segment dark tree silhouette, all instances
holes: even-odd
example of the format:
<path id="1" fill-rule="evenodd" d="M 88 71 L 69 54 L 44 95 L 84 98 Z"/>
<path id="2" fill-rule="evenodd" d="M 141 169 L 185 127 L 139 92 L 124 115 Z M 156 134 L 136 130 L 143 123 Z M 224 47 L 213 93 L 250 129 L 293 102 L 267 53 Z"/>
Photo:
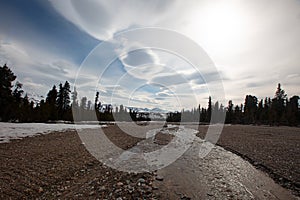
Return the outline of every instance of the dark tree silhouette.
<path id="1" fill-rule="evenodd" d="M 22 99 L 22 94 L 25 92 L 22 89 L 22 85 L 21 83 L 17 81 L 15 85 L 15 88 L 12 94 L 13 96 L 13 102 L 11 106 L 9 107 L 13 110 L 12 111 L 10 114 L 11 116 L 10 115 L 11 120 L 15 121 L 19 121 L 21 116 L 22 103 L 23 97 Z"/>
<path id="2" fill-rule="evenodd" d="M 72 103 L 73 112 L 79 117 L 74 120 L 95 120 L 95 111 L 98 120 L 103 121 L 114 121 L 113 112 L 116 120 L 125 121 L 129 121 L 150 120 L 148 113 L 140 113 L 133 109 L 129 109 L 122 105 L 114 108 L 111 104 L 102 104 L 99 99 L 100 93 L 96 92 L 94 105 L 87 97 L 82 97 L 80 105 L 78 103 L 78 94 L 75 87 L 73 92 L 70 91 L 70 85 L 68 81 L 63 84 L 59 83 L 58 92 L 55 85 L 49 91 L 45 100 L 43 99 L 38 103 L 30 102 L 27 94 L 23 97 L 24 92 L 22 89 L 22 84 L 17 81 L 13 84 L 16 79 L 16 75 L 5 65 L 0 68 L 0 121 L 27 122 L 43 122 L 61 120 L 73 121 L 73 117 L 70 103 Z M 279 82 L 273 99 L 267 97 L 258 101 L 257 97 L 251 95 L 247 95 L 244 104 L 234 106 L 231 100 L 228 102 L 228 106 L 224 110 L 224 106 L 217 101 L 213 105 L 211 97 L 208 98 L 208 104 L 207 109 L 199 106 L 190 110 L 183 110 L 180 112 L 172 112 L 167 114 L 167 122 L 180 122 L 181 120 L 194 122 L 209 123 L 207 122 L 217 123 L 221 122 L 225 112 L 226 114 L 225 123 L 230 123 L 247 124 L 251 123 L 256 124 L 284 125 L 297 126 L 300 124 L 299 96 L 293 96 L 288 99 Z M 213 113 L 214 117 L 213 121 L 210 120 Z M 72 98 L 70 100 L 70 94 L 72 94 Z"/>
<path id="3" fill-rule="evenodd" d="M 229 99 L 227 110 L 226 118 L 225 123 L 233 123 L 233 114 L 234 116 L 233 110 L 233 106 L 234 106 L 231 99 L 230 101 Z"/>
<path id="4" fill-rule="evenodd" d="M 70 108 L 70 95 L 71 91 L 70 89 L 70 85 L 68 81 L 66 81 L 63 87 L 63 110 L 66 111 Z"/>
<path id="5" fill-rule="evenodd" d="M 71 113 L 70 104 L 70 95 L 71 91 L 70 89 L 70 85 L 68 81 L 66 81 L 63 87 L 62 83 L 59 84 L 59 89 L 56 102 L 57 107 L 58 111 L 58 118 L 60 119 L 67 120 L 71 120 L 70 111 Z"/>
<path id="6" fill-rule="evenodd" d="M 10 112 L 12 108 L 11 109 L 13 99 L 12 92 L 12 87 L 13 87 L 12 83 L 16 78 L 16 77 L 12 71 L 8 68 L 6 64 L 5 63 L 3 67 L 0 67 L 0 106 L 1 110 L 0 115 L 0 120 L 3 121 L 7 121 L 11 119 L 11 112 Z"/>
<path id="7" fill-rule="evenodd" d="M 96 93 L 95 100 L 94 104 L 95 110 L 98 110 L 98 112 L 101 104 L 99 102 L 99 92 L 97 91 Z"/>
<path id="8" fill-rule="evenodd" d="M 245 122 L 248 123 L 255 123 L 257 108 L 257 99 L 256 97 L 251 95 L 247 95 L 245 99 L 245 105 L 244 110 Z"/>
<path id="9" fill-rule="evenodd" d="M 55 84 L 50 91 L 48 93 L 46 99 L 46 103 L 47 109 L 49 113 L 48 120 L 57 120 L 58 118 L 58 113 L 57 108 L 56 101 L 58 94 Z"/>
<path id="10" fill-rule="evenodd" d="M 56 101 L 56 106 L 57 104 L 59 118 L 61 118 L 63 114 L 63 86 L 61 82 L 59 85 L 59 89 Z"/>
<path id="11" fill-rule="evenodd" d="M 167 113 L 167 116 L 166 121 L 169 122 L 180 122 L 181 120 L 181 113 L 179 112 L 169 112 L 171 113 Z"/>
<path id="12" fill-rule="evenodd" d="M 287 103 L 287 107 L 286 111 L 287 111 L 286 115 L 288 120 L 288 124 L 292 126 L 295 126 L 300 123 L 300 119 L 299 102 L 299 96 L 292 96 Z"/>
<path id="13" fill-rule="evenodd" d="M 212 110 L 212 105 L 211 96 L 209 96 L 208 106 L 207 111 L 206 118 L 206 122 L 210 122 L 211 118 Z"/>
<path id="14" fill-rule="evenodd" d="M 282 122 L 284 121 L 284 114 L 286 99 L 286 95 L 284 90 L 282 88 L 281 90 L 281 85 L 282 84 L 278 83 L 278 86 L 276 90 L 274 98 L 272 99 L 271 110 L 271 114 L 272 122 L 278 125 Z"/>
<path id="15" fill-rule="evenodd" d="M 20 121 L 25 122 L 29 122 L 33 121 L 33 115 L 34 117 L 33 110 L 33 102 L 31 103 L 29 102 L 28 95 L 26 94 L 23 99 L 22 103 L 21 112 Z"/>

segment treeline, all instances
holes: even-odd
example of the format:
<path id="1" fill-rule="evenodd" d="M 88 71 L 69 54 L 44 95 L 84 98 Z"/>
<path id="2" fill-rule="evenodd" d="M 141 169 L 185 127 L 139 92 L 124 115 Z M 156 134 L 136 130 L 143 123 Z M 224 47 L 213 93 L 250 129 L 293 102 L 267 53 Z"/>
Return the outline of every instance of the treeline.
<path id="1" fill-rule="evenodd" d="M 148 121 L 150 120 L 149 116 L 138 113 L 130 108 L 129 112 L 122 104 L 120 107 L 116 107 L 113 113 L 113 106 L 109 104 L 102 104 L 100 100 L 99 92 L 96 92 L 94 103 L 86 98 L 88 97 L 82 97 L 79 101 L 76 87 L 71 93 L 70 85 L 67 80 L 64 84 L 60 83 L 57 88 L 55 84 L 47 94 L 45 99 L 40 100 L 36 105 L 33 101 L 29 101 L 27 93 L 23 98 L 24 93 L 21 83 L 17 82 L 13 86 L 13 83 L 16 79 L 16 77 L 6 64 L 0 68 L 0 121 L 23 122 L 53 122 L 61 120 L 66 121 L 92 121 L 90 120 L 109 121 L 117 120 L 124 121 Z"/>
<path id="2" fill-rule="evenodd" d="M 244 104 L 238 105 L 234 105 L 231 99 L 228 103 L 227 107 L 225 107 L 217 101 L 216 103 L 212 103 L 211 97 L 209 97 L 208 104 L 208 108 L 201 108 L 200 105 L 196 108 L 191 109 L 191 111 L 187 111 L 183 110 L 180 112 L 168 113 L 167 120 L 169 122 L 173 122 L 186 121 L 208 123 L 211 121 L 211 117 L 214 116 L 213 119 L 215 123 L 222 122 L 236 124 L 254 124 L 277 125 L 283 125 L 296 126 L 300 124 L 299 96 L 292 96 L 291 98 L 287 98 L 287 96 L 282 88 L 279 83 L 273 98 L 267 97 L 263 99 L 258 100 L 258 98 L 252 95 L 246 95 Z"/>
<path id="3" fill-rule="evenodd" d="M 100 100 L 100 95 L 97 91 L 93 102 L 84 97 L 78 100 L 78 94 L 75 88 L 71 91 L 69 82 L 61 83 L 56 88 L 56 84 L 50 89 L 45 98 L 38 103 L 31 102 L 26 93 L 24 94 L 21 83 L 17 82 L 13 85 L 16 77 L 6 64 L 0 68 L 0 121 L 23 122 L 48 122 L 61 120 L 66 121 L 92 121 L 96 120 L 103 121 L 150 121 L 149 113 L 139 113 L 135 110 L 127 109 L 122 105 L 114 108 L 109 104 L 103 104 Z M 225 123 L 242 124 L 257 124 L 280 125 L 286 125 L 295 126 L 300 124 L 299 96 L 294 96 L 289 99 L 279 83 L 273 98 L 258 99 L 257 97 L 250 95 L 246 96 L 244 104 L 236 105 L 230 100 L 226 107 L 217 101 L 214 104 L 209 96 L 207 108 L 199 106 L 188 111 L 184 110 L 167 114 L 167 122 L 178 122 L 183 121 L 209 123 L 209 122 L 216 123 L 225 121 Z"/>
<path id="4" fill-rule="evenodd" d="M 102 104 L 100 100 L 100 93 L 96 92 L 94 103 L 93 103 L 85 97 L 82 98 L 80 104 L 79 103 L 78 105 L 76 88 L 75 88 L 73 93 L 72 94 L 72 109 L 75 122 L 76 121 L 96 121 L 94 120 L 102 121 L 148 121 L 152 120 L 146 115 L 144 115 L 132 109 L 126 109 L 122 104 L 118 107 L 112 108 L 114 107 L 110 104 Z"/>
<path id="5" fill-rule="evenodd" d="M 46 100 L 41 100 L 37 105 L 33 101 L 29 101 L 27 93 L 23 98 L 24 91 L 22 88 L 22 84 L 17 81 L 13 87 L 13 83 L 16 79 L 16 77 L 12 71 L 5 64 L 2 68 L 0 65 L 0 106 L 1 110 L 0 115 L 0 121 L 25 122 L 43 122 L 55 120 L 72 120 L 72 114 L 70 104 L 70 84 L 66 81 L 64 85 L 60 84 L 58 91 L 55 85 L 47 94 Z"/>

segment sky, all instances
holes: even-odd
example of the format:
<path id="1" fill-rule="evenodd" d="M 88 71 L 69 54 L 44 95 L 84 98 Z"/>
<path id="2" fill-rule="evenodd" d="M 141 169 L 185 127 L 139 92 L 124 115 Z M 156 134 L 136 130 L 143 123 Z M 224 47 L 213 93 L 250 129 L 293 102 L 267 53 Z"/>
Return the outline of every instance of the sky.
<path id="1" fill-rule="evenodd" d="M 246 94 L 256 95 L 259 99 L 266 97 L 273 97 L 278 83 L 282 85 L 288 96 L 300 95 L 299 83 L 300 79 L 300 0 L 251 0 L 222 0 L 210 1 L 206 0 L 184 1 L 177 0 L 155 1 L 123 1 L 113 0 L 109 1 L 93 0 L 82 1 L 78 0 L 32 0 L 28 1 L 18 0 L 1 0 L 0 5 L 0 65 L 7 63 L 22 84 L 25 91 L 30 95 L 45 96 L 54 84 L 67 81 L 77 88 L 80 97 L 86 96 L 93 101 L 96 90 L 100 92 L 100 98 L 103 103 L 122 104 L 129 106 L 154 108 L 156 107 L 168 110 L 188 109 L 200 104 L 205 107 L 209 95 L 213 96 L 213 101 L 219 100 L 225 104 L 229 99 L 235 104 L 243 103 Z M 145 48 L 149 38 L 155 39 L 153 43 L 159 46 L 164 44 L 179 51 L 185 49 L 180 56 L 169 49 Z M 158 34 L 150 34 L 149 27 L 165 30 Z M 192 49 L 185 45 L 192 41 L 199 47 Z M 191 62 L 192 57 L 202 61 L 198 66 Z M 123 37 L 131 31 L 136 34 L 131 38 Z"/>

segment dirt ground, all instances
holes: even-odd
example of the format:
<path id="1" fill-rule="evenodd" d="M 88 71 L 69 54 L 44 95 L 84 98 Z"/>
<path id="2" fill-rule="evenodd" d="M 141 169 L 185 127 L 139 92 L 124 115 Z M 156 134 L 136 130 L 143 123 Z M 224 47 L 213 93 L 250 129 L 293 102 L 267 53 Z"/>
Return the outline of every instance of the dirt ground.
<path id="1" fill-rule="evenodd" d="M 0 144 L 0 199 L 33 199 L 37 198 L 42 199 L 94 199 L 99 198 L 116 199 L 121 196 L 124 199 L 150 199 L 154 197 L 152 183 L 155 178 L 152 174 L 148 173 L 140 174 L 126 173 L 111 169 L 101 164 L 89 154 L 82 144 L 78 134 L 74 131 L 69 131 L 65 132 L 56 132 L 45 135 L 19 140 L 15 140 L 9 143 Z M 106 134 L 111 136 L 109 138 L 121 147 L 125 149 L 135 145 L 140 139 L 123 134 L 121 130 L 114 126 L 111 126 L 105 129 Z"/>
<path id="2" fill-rule="evenodd" d="M 293 190 L 294 194 L 300 196 L 300 127 L 275 127 L 265 126 L 243 125 L 232 125 L 230 126 L 224 126 L 221 136 L 217 143 L 217 144 L 230 151 L 246 159 L 256 167 L 266 172 L 279 184 L 289 189 Z M 199 126 L 199 136 L 204 137 L 208 126 Z"/>
<path id="3" fill-rule="evenodd" d="M 148 173 L 138 174 L 121 172 L 110 168 L 103 165 L 93 158 L 85 148 L 76 132 L 71 130 L 66 132 L 56 132 L 45 135 L 19 140 L 15 140 L 9 143 L 0 144 L 0 199 L 32 199 L 36 198 L 41 199 L 101 199 L 105 198 L 110 199 L 116 199 L 120 197 L 123 199 L 156 199 L 157 190 L 161 190 L 155 184 L 156 173 Z M 292 189 L 295 194 L 299 196 L 300 166 L 300 128 L 286 127 L 273 127 L 233 125 L 224 127 L 221 137 L 217 144 L 239 155 L 250 162 L 257 167 L 268 173 L 274 180 L 287 188 Z M 123 134 L 123 131 L 115 126 L 110 126 L 104 130 L 105 134 L 116 144 L 123 149 L 127 149 L 133 146 L 142 139 Z M 199 126 L 199 137 L 205 136 L 207 126 Z"/>

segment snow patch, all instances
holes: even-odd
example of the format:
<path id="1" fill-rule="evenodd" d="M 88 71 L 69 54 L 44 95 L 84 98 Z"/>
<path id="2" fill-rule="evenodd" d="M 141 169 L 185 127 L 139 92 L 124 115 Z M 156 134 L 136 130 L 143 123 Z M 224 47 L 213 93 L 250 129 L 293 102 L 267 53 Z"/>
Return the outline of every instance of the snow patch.
<path id="1" fill-rule="evenodd" d="M 107 125 L 85 124 L 76 125 L 74 124 L 65 124 L 61 123 L 57 124 L 32 123 L 10 123 L 0 122 L 0 143 L 6 143 L 13 139 L 21 139 L 25 137 L 31 137 L 36 135 L 45 134 L 55 131 L 64 131 L 72 129 L 72 130 L 81 129 L 97 128 L 106 126 Z"/>

